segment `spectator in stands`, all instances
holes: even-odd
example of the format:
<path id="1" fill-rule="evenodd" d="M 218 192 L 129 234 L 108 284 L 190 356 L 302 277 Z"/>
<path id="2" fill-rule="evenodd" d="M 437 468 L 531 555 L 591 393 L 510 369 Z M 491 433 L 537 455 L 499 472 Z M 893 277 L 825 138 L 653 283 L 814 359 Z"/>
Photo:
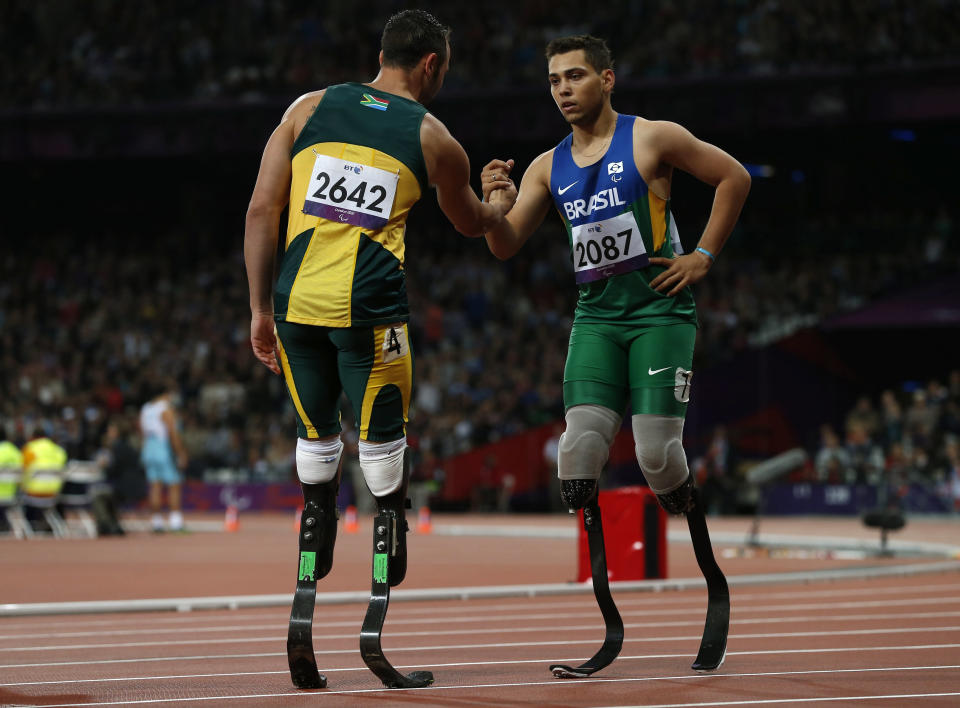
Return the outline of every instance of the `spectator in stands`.
<path id="1" fill-rule="evenodd" d="M 728 438 L 726 427 L 718 424 L 713 430 L 709 444 L 703 456 L 694 461 L 693 468 L 705 507 L 709 513 L 727 514 L 735 511 L 737 483 L 735 467 L 735 452 Z"/>
<path id="2" fill-rule="evenodd" d="M 955 369 L 949 373 L 947 386 L 950 399 L 960 403 L 960 369 Z"/>
<path id="3" fill-rule="evenodd" d="M 955 438 L 950 438 L 945 445 L 945 461 L 943 477 L 938 486 L 939 493 L 946 501 L 949 509 L 956 512 L 960 512 L 960 442 Z"/>
<path id="4" fill-rule="evenodd" d="M 293 96 L 319 83 L 337 83 L 356 71 L 357 57 L 376 56 L 377 28 L 355 20 L 351 4 L 327 4 L 321 15 L 300 4 L 243 0 L 200 3 L 142 0 L 136 4 L 109 2 L 66 3 L 55 0 L 7 0 L 0 16 L 0 39 L 7 60 L 0 67 L 0 90 L 7 106 L 85 106 L 177 100 L 208 101 L 234 97 L 249 101 L 280 93 Z M 535 47 L 544 27 L 554 26 L 557 17 L 581 17 L 574 31 L 609 37 L 625 73 L 648 78 L 791 74 L 863 68 L 906 67 L 955 60 L 960 52 L 955 39 L 960 22 L 956 3 L 930 0 L 882 4 L 871 12 L 852 12 L 831 2 L 719 3 L 660 1 L 592 6 L 587 15 L 571 0 L 547 3 L 524 0 L 493 16 L 468 3 L 443 6 L 453 27 L 462 28 L 473 51 L 461 53 L 449 73 L 450 87 L 475 88 L 533 85 L 540 79 Z M 363 11 L 367 17 L 384 16 L 396 9 L 394 0 L 367 0 Z M 835 104 L 828 97 L 809 110 L 831 111 Z"/>
<path id="5" fill-rule="evenodd" d="M 876 484 L 881 477 L 884 467 L 884 457 L 882 449 L 874 443 L 867 431 L 866 426 L 859 422 L 852 422 L 847 431 L 845 448 L 850 458 L 850 463 L 854 478 L 845 481 L 860 483 Z"/>
<path id="6" fill-rule="evenodd" d="M 831 426 L 825 424 L 821 426 L 821 443 L 815 459 L 815 467 L 818 480 L 823 482 L 840 483 L 848 481 L 852 475 L 852 462 L 850 453 L 841 445 L 840 438 Z"/>
<path id="7" fill-rule="evenodd" d="M 939 411 L 937 405 L 929 401 L 927 392 L 921 388 L 913 392 L 912 402 L 905 414 L 905 426 L 908 433 L 912 438 L 915 446 L 926 447 L 932 444 L 935 431 L 939 416 Z"/>
<path id="8" fill-rule="evenodd" d="M 882 438 L 883 442 L 887 445 L 902 441 L 903 435 L 903 413 L 899 402 L 895 394 L 892 390 L 888 389 L 881 394 L 881 416 L 883 433 Z"/>
<path id="9" fill-rule="evenodd" d="M 854 408 L 849 412 L 846 418 L 845 427 L 848 437 L 852 427 L 858 425 L 862 427 L 867 436 L 874 439 L 880 431 L 880 417 L 875 410 L 868 396 L 861 396 L 857 401 Z"/>
<path id="10" fill-rule="evenodd" d="M 899 442 L 894 442 L 889 447 L 885 461 L 885 472 L 888 483 L 896 487 L 900 487 L 905 485 L 912 481 L 917 476 L 911 460 L 905 452 L 903 444 Z"/>
<path id="11" fill-rule="evenodd" d="M 116 418 L 108 424 L 104 435 L 102 447 L 96 458 L 104 472 L 104 476 L 112 489 L 117 505 L 121 508 L 128 508 L 136 505 L 142 501 L 146 495 L 146 489 L 144 472 L 140 462 L 140 456 L 131 439 L 132 431 L 129 419 L 125 416 Z"/>

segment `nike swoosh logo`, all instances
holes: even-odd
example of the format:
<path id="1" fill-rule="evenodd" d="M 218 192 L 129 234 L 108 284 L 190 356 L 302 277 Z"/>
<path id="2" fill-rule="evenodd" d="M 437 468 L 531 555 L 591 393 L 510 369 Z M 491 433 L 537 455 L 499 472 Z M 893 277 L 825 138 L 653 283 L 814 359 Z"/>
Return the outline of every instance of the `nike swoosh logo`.
<path id="1" fill-rule="evenodd" d="M 672 367 L 668 366 L 655 370 L 651 369 L 653 368 L 648 368 L 648 375 L 654 375 L 658 373 L 660 373 L 667 370 L 671 368 Z"/>
<path id="2" fill-rule="evenodd" d="M 579 182 L 579 180 L 578 180 L 573 183 L 570 184 L 565 187 L 561 188 L 558 189 L 558 195 L 561 196 L 567 191 Z"/>

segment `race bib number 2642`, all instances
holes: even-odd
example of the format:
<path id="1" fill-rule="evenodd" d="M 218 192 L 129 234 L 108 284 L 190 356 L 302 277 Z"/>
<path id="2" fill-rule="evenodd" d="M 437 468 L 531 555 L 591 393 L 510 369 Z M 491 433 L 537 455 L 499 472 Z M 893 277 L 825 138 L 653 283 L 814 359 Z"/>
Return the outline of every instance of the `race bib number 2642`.
<path id="1" fill-rule="evenodd" d="M 379 229 L 386 225 L 392 211 L 397 189 L 399 174 L 378 168 L 317 153 L 302 212 L 331 220 L 371 229 Z"/>

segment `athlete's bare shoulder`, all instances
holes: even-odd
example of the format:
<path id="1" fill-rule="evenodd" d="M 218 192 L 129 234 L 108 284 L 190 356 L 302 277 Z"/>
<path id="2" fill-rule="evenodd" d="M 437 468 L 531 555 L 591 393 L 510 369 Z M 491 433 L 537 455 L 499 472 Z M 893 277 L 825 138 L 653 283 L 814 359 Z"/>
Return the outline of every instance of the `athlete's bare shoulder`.
<path id="1" fill-rule="evenodd" d="M 428 177 L 430 184 L 436 184 L 446 176 L 450 174 L 451 167 L 459 182 L 461 172 L 469 172 L 469 161 L 463 148 L 441 121 L 428 112 L 424 115 L 420 129 L 420 142 Z"/>
<path id="2" fill-rule="evenodd" d="M 642 144 L 648 148 L 656 148 L 681 141 L 689 140 L 693 137 L 688 130 L 678 123 L 661 120 L 649 120 L 638 116 L 633 128 L 634 142 Z"/>
<path id="3" fill-rule="evenodd" d="M 532 161 L 527 170 L 528 173 L 532 171 L 538 178 L 545 175 L 546 182 L 549 183 L 554 152 L 554 148 L 549 149 L 539 155 Z"/>
<path id="4" fill-rule="evenodd" d="M 428 149 L 433 150 L 440 149 L 451 140 L 454 138 L 443 122 L 441 121 L 432 114 L 428 112 L 424 115 L 421 125 L 420 133 L 421 141 L 421 146 L 425 151 Z"/>
<path id="5" fill-rule="evenodd" d="M 298 135 L 309 118 L 313 115 L 320 103 L 325 93 L 326 89 L 306 93 L 295 100 L 287 109 L 281 122 L 284 123 L 289 122 L 293 131 L 293 135 Z"/>
<path id="6" fill-rule="evenodd" d="M 524 173 L 521 182 L 521 189 L 531 197 L 536 195 L 546 197 L 550 197 L 550 186 L 554 148 L 552 148 L 534 158 Z"/>

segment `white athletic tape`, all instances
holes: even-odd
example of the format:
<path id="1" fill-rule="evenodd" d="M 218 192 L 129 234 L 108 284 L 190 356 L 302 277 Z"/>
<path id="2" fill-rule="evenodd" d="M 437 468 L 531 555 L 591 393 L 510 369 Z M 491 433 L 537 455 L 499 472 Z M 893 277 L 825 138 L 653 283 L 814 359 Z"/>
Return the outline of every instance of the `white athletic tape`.
<path id="1" fill-rule="evenodd" d="M 395 441 L 384 443 L 372 443 L 362 440 L 358 442 L 360 467 L 368 487 L 375 497 L 383 497 L 399 489 L 403 479 L 403 457 L 406 446 L 406 436 Z"/>
<path id="2" fill-rule="evenodd" d="M 306 484 L 318 484 L 331 481 L 336 475 L 344 445 L 338 437 L 326 440 L 307 440 L 300 438 L 297 443 L 296 454 L 297 473 L 300 481 Z"/>

